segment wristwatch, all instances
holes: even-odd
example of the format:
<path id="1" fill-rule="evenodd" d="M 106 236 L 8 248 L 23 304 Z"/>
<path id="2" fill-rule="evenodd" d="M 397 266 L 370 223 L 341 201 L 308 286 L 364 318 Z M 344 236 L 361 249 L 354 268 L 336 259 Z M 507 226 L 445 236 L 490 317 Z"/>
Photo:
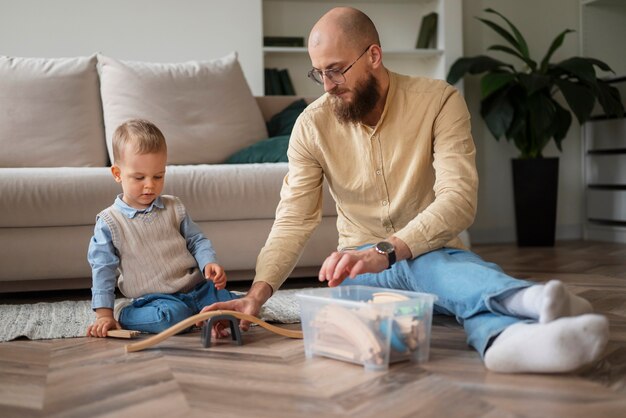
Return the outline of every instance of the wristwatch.
<path id="1" fill-rule="evenodd" d="M 388 265 L 387 269 L 391 268 L 396 261 L 396 255 L 394 246 L 389 242 L 385 241 L 381 241 L 376 244 L 374 248 L 377 253 L 387 256 L 389 265 Z"/>

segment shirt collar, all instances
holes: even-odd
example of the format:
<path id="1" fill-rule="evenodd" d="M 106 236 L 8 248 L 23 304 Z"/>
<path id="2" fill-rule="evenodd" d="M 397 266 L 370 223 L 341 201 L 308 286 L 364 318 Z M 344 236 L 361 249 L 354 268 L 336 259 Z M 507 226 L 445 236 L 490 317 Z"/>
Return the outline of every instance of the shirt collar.
<path id="1" fill-rule="evenodd" d="M 387 71 L 389 78 L 389 83 L 388 90 L 385 103 L 382 114 L 376 127 L 377 129 L 381 125 L 386 116 L 388 112 L 388 109 L 391 103 L 393 103 L 394 98 L 396 91 L 396 86 L 397 82 L 395 73 L 388 70 Z"/>
<path id="2" fill-rule="evenodd" d="M 123 194 L 119 194 L 116 198 L 114 203 L 114 207 L 118 209 L 119 211 L 130 219 L 134 218 L 138 213 L 146 213 L 151 212 L 155 207 L 163 210 L 164 206 L 160 196 L 158 196 L 147 209 L 137 209 L 132 207 L 125 203 L 122 199 Z"/>

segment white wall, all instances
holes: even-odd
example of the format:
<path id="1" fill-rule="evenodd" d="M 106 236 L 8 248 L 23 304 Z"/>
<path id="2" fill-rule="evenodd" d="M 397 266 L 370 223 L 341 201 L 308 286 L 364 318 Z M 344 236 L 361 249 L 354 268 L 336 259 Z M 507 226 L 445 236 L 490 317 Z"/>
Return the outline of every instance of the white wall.
<path id="1" fill-rule="evenodd" d="M 157 62 L 177 62 L 189 60 L 208 60 L 218 58 L 234 50 L 238 52 L 243 71 L 252 90 L 255 95 L 263 95 L 263 74 L 261 0 L 93 0 L 0 0 L 0 55 L 54 57 L 88 55 L 98 52 L 121 59 Z"/>
<path id="2" fill-rule="evenodd" d="M 483 9 L 491 7 L 503 14 L 516 25 L 528 42 L 531 55 L 537 62 L 541 60 L 555 36 L 567 27 L 578 31 L 567 36 L 563 45 L 553 57 L 553 61 L 579 55 L 579 17 L 578 0 L 464 0 L 463 7 L 464 56 L 472 56 L 486 53 L 487 47 L 496 43 L 507 44 L 498 35 L 475 18 L 475 16 L 486 17 L 499 23 L 498 16 L 483 13 Z M 517 149 L 503 138 L 498 143 L 491 135 L 480 117 L 480 91 L 479 76 L 465 78 L 465 95 L 473 120 L 473 134 L 477 149 L 477 165 L 480 178 L 478 217 L 470 230 L 473 242 L 503 242 L 515 240 L 515 227 L 511 167 L 511 159 L 518 156 Z M 544 156 L 560 156 L 557 226 L 557 239 L 582 238 L 582 225 L 584 216 L 581 147 L 581 130 L 574 117 L 573 123 L 567 136 L 562 143 L 564 152 L 560 153 L 552 143 L 544 150 Z M 508 55 L 490 52 L 487 54 L 512 63 L 516 59 Z"/>

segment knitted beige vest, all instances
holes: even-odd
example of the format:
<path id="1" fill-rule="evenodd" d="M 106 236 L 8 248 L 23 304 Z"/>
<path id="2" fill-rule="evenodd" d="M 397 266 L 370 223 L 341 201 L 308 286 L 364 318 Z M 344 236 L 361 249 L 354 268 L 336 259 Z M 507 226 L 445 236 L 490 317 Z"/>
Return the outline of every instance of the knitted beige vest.
<path id="1" fill-rule="evenodd" d="M 135 298 L 151 293 L 172 293 L 189 291 L 199 283 L 205 280 L 200 272 L 195 259 L 187 248 L 185 239 L 180 232 L 180 225 L 185 216 L 185 207 L 179 199 L 172 196 L 162 195 L 163 209 L 156 207 L 150 212 L 137 214 L 131 220 L 112 206 L 102 211 L 98 216 L 102 218 L 111 232 L 113 244 L 117 250 L 120 261 L 118 285 L 123 295 L 127 297 Z"/>

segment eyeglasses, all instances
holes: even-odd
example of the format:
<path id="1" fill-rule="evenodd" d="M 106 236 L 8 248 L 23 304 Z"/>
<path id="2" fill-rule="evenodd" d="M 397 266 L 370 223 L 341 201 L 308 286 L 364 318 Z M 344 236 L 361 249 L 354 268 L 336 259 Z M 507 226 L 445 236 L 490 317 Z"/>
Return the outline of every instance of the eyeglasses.
<path id="1" fill-rule="evenodd" d="M 342 70 L 336 69 L 319 70 L 314 68 L 309 71 L 307 75 L 311 80 L 320 85 L 324 85 L 324 77 L 328 78 L 332 82 L 337 85 L 342 84 L 346 82 L 345 73 L 347 73 L 353 66 L 369 49 L 371 46 L 370 44 L 359 56 L 356 60 L 351 63 L 348 67 Z"/>

